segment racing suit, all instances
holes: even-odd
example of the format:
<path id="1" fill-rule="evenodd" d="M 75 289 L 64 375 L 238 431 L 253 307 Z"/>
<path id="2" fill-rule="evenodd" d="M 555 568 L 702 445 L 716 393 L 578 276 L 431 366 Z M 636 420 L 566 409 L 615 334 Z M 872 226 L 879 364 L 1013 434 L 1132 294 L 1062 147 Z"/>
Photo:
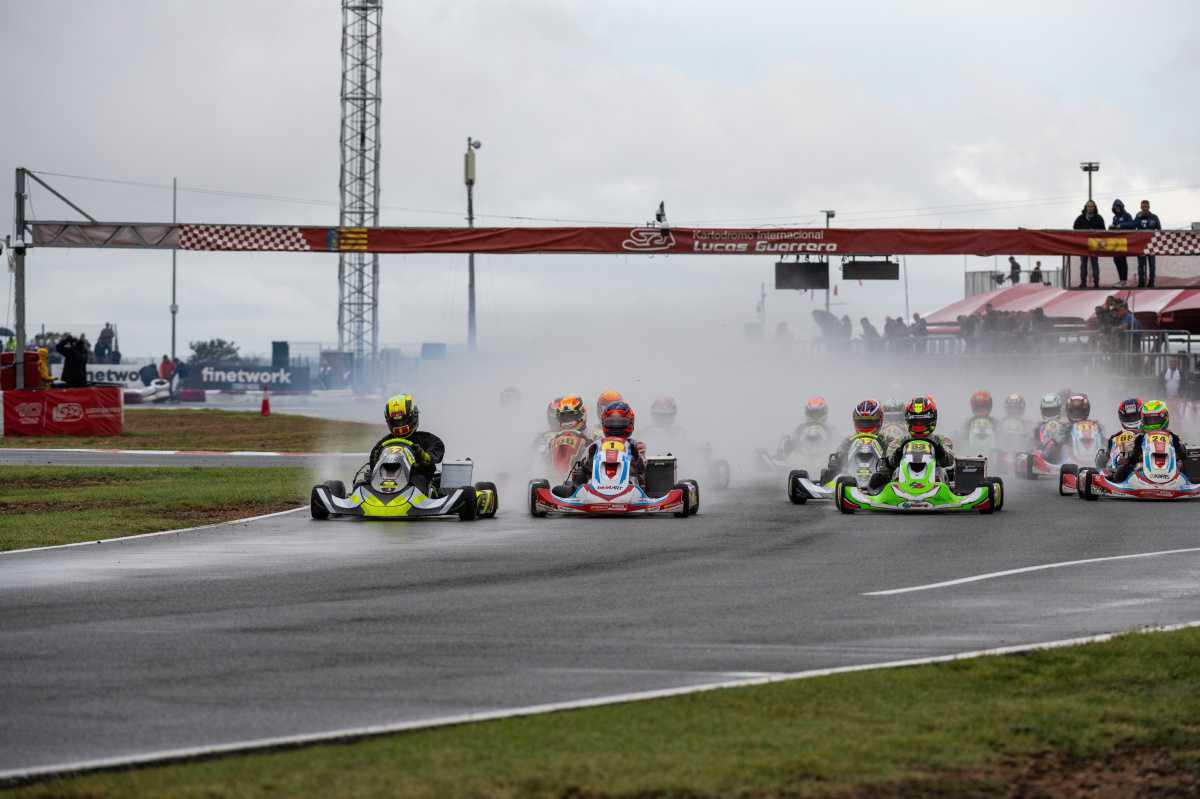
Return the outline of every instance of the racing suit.
<path id="1" fill-rule="evenodd" d="M 1061 418 L 1053 418 L 1038 425 L 1034 432 L 1034 447 L 1048 463 L 1058 463 L 1060 459 L 1063 445 L 1069 438 L 1072 424 Z"/>
<path id="2" fill-rule="evenodd" d="M 810 441 L 818 440 L 823 442 L 828 440 L 832 434 L 831 429 L 825 424 L 821 422 L 808 422 L 796 428 L 790 436 L 786 436 L 780 444 L 777 457 L 782 460 L 796 450 L 804 448 Z"/>
<path id="3" fill-rule="evenodd" d="M 994 417 L 989 415 L 985 416 L 974 416 L 967 420 L 963 427 L 961 440 L 969 445 L 971 432 L 976 425 L 986 422 L 991 429 L 993 441 L 998 437 L 999 429 L 999 425 L 997 421 Z"/>
<path id="4" fill-rule="evenodd" d="M 934 450 L 936 466 L 943 469 L 951 469 L 954 465 L 953 445 L 950 440 L 937 434 L 932 434 L 928 436 L 918 436 L 908 435 L 894 444 L 887 453 L 879 471 L 872 475 L 870 482 L 870 488 L 877 490 L 883 488 L 890 480 L 898 467 L 903 456 L 904 446 L 910 442 L 916 440 L 927 441 Z"/>
<path id="5" fill-rule="evenodd" d="M 881 431 L 876 433 L 855 433 L 844 438 L 838 446 L 830 460 L 829 467 L 836 474 L 840 474 L 846 465 L 849 457 L 851 448 L 856 440 L 867 438 L 873 438 L 877 440 L 885 454 L 890 452 L 897 439 L 886 436 Z"/>
<path id="6" fill-rule="evenodd" d="M 577 487 L 590 479 L 592 466 L 598 448 L 602 442 L 598 440 L 590 444 L 574 463 L 563 484 L 552 489 L 553 493 L 562 497 L 568 497 L 573 494 Z M 646 467 L 644 455 L 645 445 L 631 438 L 626 440 L 631 458 L 631 476 L 637 485 L 642 486 L 644 482 Z"/>
<path id="7" fill-rule="evenodd" d="M 411 469 L 413 480 L 424 493 L 434 496 L 432 492 L 437 490 L 436 481 L 436 465 L 442 461 L 445 453 L 445 445 L 438 435 L 423 431 L 417 431 L 405 437 L 396 435 L 390 432 L 374 445 L 370 453 L 366 471 L 368 475 L 373 471 L 378 460 L 387 446 L 394 444 L 406 444 L 412 447 L 417 461 Z M 416 483 L 419 478 L 421 483 Z"/>
<path id="8" fill-rule="evenodd" d="M 1128 453 L 1123 459 L 1113 474 L 1111 479 L 1115 482 L 1122 482 L 1127 479 L 1142 459 L 1143 455 L 1143 448 L 1147 433 L 1143 432 L 1138 434 Z M 1162 432 L 1170 436 L 1172 445 L 1175 450 L 1176 457 L 1181 469 L 1187 453 L 1186 448 L 1178 435 L 1171 431 L 1152 431 L 1157 432 Z"/>
<path id="9" fill-rule="evenodd" d="M 1122 429 L 1115 433 L 1107 439 L 1106 445 L 1103 451 L 1097 453 L 1096 460 L 1096 467 L 1104 471 L 1105 475 L 1111 478 L 1124 459 L 1130 453 L 1138 433 Z"/>

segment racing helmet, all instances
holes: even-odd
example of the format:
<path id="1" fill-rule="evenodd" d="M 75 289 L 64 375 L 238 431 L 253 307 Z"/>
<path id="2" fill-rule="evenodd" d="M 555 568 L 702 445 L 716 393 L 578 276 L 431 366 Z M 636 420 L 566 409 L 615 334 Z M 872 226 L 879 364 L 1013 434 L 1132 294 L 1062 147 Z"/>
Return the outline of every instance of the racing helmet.
<path id="1" fill-rule="evenodd" d="M 1165 431 L 1169 429 L 1169 412 L 1165 403 L 1159 400 L 1149 400 L 1142 405 L 1141 426 L 1141 431 Z"/>
<path id="2" fill-rule="evenodd" d="M 562 399 L 561 395 L 549 402 L 546 409 L 547 423 L 550 429 L 554 429 L 557 424 L 557 408 Z"/>
<path id="3" fill-rule="evenodd" d="M 656 399 L 653 403 L 651 409 L 651 418 L 654 424 L 661 426 L 669 426 L 673 424 L 677 414 L 677 405 L 675 399 L 669 396 L 663 396 Z"/>
<path id="4" fill-rule="evenodd" d="M 904 403 L 897 399 L 893 398 L 889 398 L 884 402 L 882 410 L 884 419 L 890 422 L 902 422 L 904 415 Z"/>
<path id="5" fill-rule="evenodd" d="M 918 437 L 927 437 L 934 432 L 937 422 L 937 409 L 936 404 L 932 398 L 927 396 L 918 396 L 912 398 L 905 407 L 905 419 L 910 435 Z"/>
<path id="6" fill-rule="evenodd" d="M 1142 426 L 1143 403 L 1140 398 L 1131 398 L 1125 400 L 1118 405 L 1118 417 L 1121 425 L 1124 430 L 1132 432 L 1136 432 L 1140 430 Z"/>
<path id="7" fill-rule="evenodd" d="M 814 423 L 821 423 L 825 422 L 828 416 L 828 406 L 824 398 L 818 396 L 808 400 L 805 407 L 805 416 L 808 421 Z"/>
<path id="8" fill-rule="evenodd" d="M 615 401 L 608 405 L 601 414 L 601 426 L 606 437 L 610 436 L 624 438 L 630 437 L 634 429 L 635 414 L 631 407 L 623 401 Z"/>
<path id="9" fill-rule="evenodd" d="M 623 397 L 620 392 L 613 390 L 607 390 L 600 393 L 597 400 L 596 408 L 597 418 L 602 417 L 604 409 L 610 404 L 614 402 L 623 401 Z"/>
<path id="10" fill-rule="evenodd" d="M 873 399 L 869 399 L 861 402 L 856 406 L 852 414 L 853 425 L 857 433 L 877 433 L 882 426 L 883 414 L 882 407 L 878 401 Z"/>
<path id="11" fill-rule="evenodd" d="M 556 412 L 556 422 L 559 430 L 584 430 L 586 426 L 586 407 L 582 399 L 576 395 L 566 395 L 558 401 Z"/>
<path id="12" fill-rule="evenodd" d="M 1012 393 L 1005 398 L 1005 407 L 1007 416 L 1020 418 L 1024 416 L 1026 406 L 1026 402 L 1023 396 L 1017 393 Z"/>
<path id="13" fill-rule="evenodd" d="M 515 405 L 519 403 L 521 398 L 520 390 L 513 386 L 508 386 L 501 391 L 500 396 L 500 405 L 506 407 Z"/>
<path id="14" fill-rule="evenodd" d="M 978 390 L 971 395 L 970 402 L 972 413 L 976 416 L 985 416 L 990 415 L 993 407 L 993 398 L 989 391 L 985 390 Z"/>
<path id="15" fill-rule="evenodd" d="M 385 410 L 385 422 L 392 433 L 398 436 L 407 436 L 417 430 L 419 421 L 419 410 L 412 396 L 408 394 L 398 394 L 388 399 Z"/>
<path id="16" fill-rule="evenodd" d="M 1048 420 L 1056 418 L 1061 414 L 1062 406 L 1062 400 L 1058 394 L 1045 394 L 1040 401 L 1040 411 L 1043 419 Z"/>
<path id="17" fill-rule="evenodd" d="M 1076 394 L 1069 397 L 1065 405 L 1065 410 L 1067 418 L 1072 422 L 1083 421 L 1089 418 L 1091 408 L 1089 398 L 1084 394 Z"/>

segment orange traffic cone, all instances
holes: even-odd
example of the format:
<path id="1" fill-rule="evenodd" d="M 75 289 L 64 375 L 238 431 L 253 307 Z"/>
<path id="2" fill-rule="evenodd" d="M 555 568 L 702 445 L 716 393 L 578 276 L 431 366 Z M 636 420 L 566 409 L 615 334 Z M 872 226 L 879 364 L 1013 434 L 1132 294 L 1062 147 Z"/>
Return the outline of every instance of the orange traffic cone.
<path id="1" fill-rule="evenodd" d="M 270 403 L 268 391 L 268 386 L 264 383 L 263 388 L 261 406 L 260 412 L 262 416 L 266 417 L 270 415 Z"/>

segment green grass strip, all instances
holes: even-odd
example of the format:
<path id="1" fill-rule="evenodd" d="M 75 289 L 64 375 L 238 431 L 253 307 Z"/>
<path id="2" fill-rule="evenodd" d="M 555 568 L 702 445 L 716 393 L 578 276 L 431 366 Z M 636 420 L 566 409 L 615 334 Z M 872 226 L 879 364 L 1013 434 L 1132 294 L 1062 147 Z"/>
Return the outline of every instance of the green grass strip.
<path id="1" fill-rule="evenodd" d="M 217 799 L 306 796 L 337 797 L 746 797 L 819 796 L 1192 795 L 1200 789 L 1200 629 L 1127 636 L 1102 644 L 926 666 L 857 673 L 388 736 L 344 745 L 327 745 L 120 773 L 108 773 L 17 789 L 16 796 L 33 798 L 202 797 Z"/>
<path id="2" fill-rule="evenodd" d="M 303 468 L 139 468 L 45 467 L 5 466 L 2 470 L 4 488 L 0 504 L 0 551 L 69 543 L 194 526 L 269 513 L 306 504 L 308 496 L 308 475 Z"/>

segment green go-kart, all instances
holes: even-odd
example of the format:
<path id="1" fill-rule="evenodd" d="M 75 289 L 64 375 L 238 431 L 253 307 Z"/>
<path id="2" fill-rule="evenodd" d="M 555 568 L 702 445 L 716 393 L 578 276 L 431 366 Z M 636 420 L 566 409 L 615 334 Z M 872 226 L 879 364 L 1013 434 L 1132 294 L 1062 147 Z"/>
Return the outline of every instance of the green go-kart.
<path id="1" fill-rule="evenodd" d="M 910 512 L 933 513 L 941 512 L 972 511 L 988 514 L 1003 509 L 1004 490 L 1001 478 L 986 476 L 986 457 L 956 459 L 952 472 L 938 467 L 933 447 L 928 441 L 910 440 L 904 444 L 900 462 L 893 479 L 878 491 L 861 488 L 853 477 L 838 477 L 834 486 L 834 501 L 841 512 L 849 514 L 860 510 L 905 513 Z"/>

